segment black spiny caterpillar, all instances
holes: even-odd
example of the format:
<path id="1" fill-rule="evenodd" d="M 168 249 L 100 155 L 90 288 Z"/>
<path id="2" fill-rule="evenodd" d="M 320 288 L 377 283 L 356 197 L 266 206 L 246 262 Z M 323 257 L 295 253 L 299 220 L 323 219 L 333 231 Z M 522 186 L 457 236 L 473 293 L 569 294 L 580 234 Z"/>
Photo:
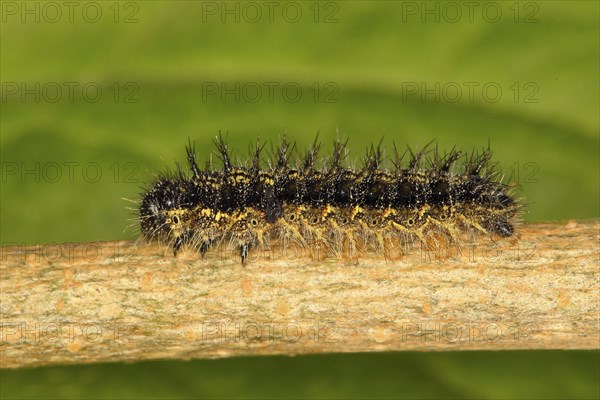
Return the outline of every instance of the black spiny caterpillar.
<path id="1" fill-rule="evenodd" d="M 406 249 L 414 243 L 429 244 L 432 239 L 446 243 L 460 243 L 460 234 L 483 235 L 491 237 L 509 237 L 514 235 L 514 223 L 521 205 L 511 194 L 511 187 L 501 182 L 499 174 L 491 165 L 489 147 L 478 154 L 464 155 L 455 149 L 443 155 L 435 148 L 414 153 L 408 149 L 409 157 L 405 163 L 396 150 L 392 168 L 385 168 L 382 144 L 368 148 L 362 168 L 356 169 L 346 165 L 346 142 L 335 141 L 332 157 L 318 160 L 319 145 L 317 141 L 303 154 L 294 151 L 295 146 L 284 138 L 267 159 L 268 167 L 263 169 L 262 146 L 257 142 L 246 166 L 234 165 L 226 144 L 220 135 L 215 142 L 223 167 L 217 171 L 210 166 L 201 171 L 196 162 L 194 146 L 190 143 L 186 149 L 191 176 L 178 169 L 178 173 L 162 175 L 143 196 L 139 209 L 141 230 L 145 238 L 173 246 L 175 255 L 182 245 L 188 245 L 204 254 L 210 247 L 223 243 L 238 249 L 243 264 L 253 247 L 293 243 L 308 248 L 322 248 L 339 256 L 369 251 L 385 253 L 391 247 Z"/>

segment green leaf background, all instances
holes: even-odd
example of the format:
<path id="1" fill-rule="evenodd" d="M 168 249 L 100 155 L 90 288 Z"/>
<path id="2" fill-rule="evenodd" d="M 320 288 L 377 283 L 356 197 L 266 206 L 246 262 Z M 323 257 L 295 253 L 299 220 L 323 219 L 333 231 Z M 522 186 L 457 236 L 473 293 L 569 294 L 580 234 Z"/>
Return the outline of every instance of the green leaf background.
<path id="1" fill-rule="evenodd" d="M 228 2 L 227 7 L 240 7 L 241 18 L 206 14 L 206 7 L 226 7 L 220 2 L 171 1 L 127 2 L 96 2 L 103 15 L 95 24 L 86 21 L 77 7 L 72 23 L 65 13 L 58 21 L 13 15 L 10 7 L 35 7 L 35 2 L 3 2 L 0 46 L 2 93 L 0 126 L 2 171 L 0 236 L 2 244 L 106 240 L 136 237 L 126 199 L 137 199 L 140 191 L 161 170 L 184 162 L 184 147 L 189 137 L 195 140 L 200 159 L 208 159 L 213 147 L 211 141 L 219 131 L 226 132 L 234 153 L 242 158 L 253 139 L 276 140 L 284 132 L 304 148 L 318 131 L 326 149 L 337 134 L 348 138 L 353 160 L 359 160 L 368 144 L 381 139 L 389 152 L 393 143 L 419 148 L 435 138 L 441 148 L 480 149 L 490 142 L 496 161 L 527 202 L 526 222 L 599 218 L 599 5 L 592 1 L 493 2 L 503 15 L 494 23 L 481 14 L 488 3 L 479 2 L 470 21 L 465 4 L 457 2 L 463 15 L 454 22 L 453 4 L 439 2 L 350 1 L 338 2 L 294 2 L 303 14 L 295 24 L 284 19 L 280 2 L 270 22 L 263 3 L 255 3 L 264 13 L 256 24 L 247 3 Z M 166 361 L 43 368 L 0 372 L 1 398 L 108 398 L 224 397 L 339 398 L 599 398 L 599 352 L 503 352 L 360 354 L 254 358 L 181 362 Z M 206 89 L 213 84 L 247 88 L 246 96 L 212 95 Z M 440 9 L 440 22 L 432 15 L 411 14 L 410 7 Z M 302 88 L 298 102 L 281 93 L 285 85 Z M 100 99 L 92 103 L 95 93 L 81 94 L 86 83 L 102 89 Z M 415 86 L 439 91 L 439 95 L 409 92 Z M 24 89 L 40 87 L 40 98 L 24 93 Z M 69 99 L 66 82 L 75 82 L 74 99 Z M 277 85 L 272 102 L 267 93 L 268 83 Z M 253 102 L 256 84 L 263 89 L 262 96 Z M 500 97 L 483 87 L 501 87 Z M 462 87 L 461 98 L 455 101 L 455 87 Z M 63 90 L 58 98 L 52 90 L 58 85 Z M 471 99 L 467 84 L 475 88 Z M 123 23 L 129 15 L 137 21 Z"/>

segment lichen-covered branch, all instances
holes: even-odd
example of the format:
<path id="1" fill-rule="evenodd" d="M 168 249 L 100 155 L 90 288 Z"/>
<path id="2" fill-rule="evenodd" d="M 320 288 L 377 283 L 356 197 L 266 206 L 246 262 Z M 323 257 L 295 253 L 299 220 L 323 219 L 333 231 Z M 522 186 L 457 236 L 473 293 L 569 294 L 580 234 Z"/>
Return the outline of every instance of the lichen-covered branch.
<path id="1" fill-rule="evenodd" d="M 236 252 L 229 254 L 226 249 L 210 250 L 205 259 L 188 250 L 174 258 L 169 249 L 131 242 L 77 243 L 30 246 L 5 246 L 1 248 L 0 278 L 0 367 L 9 368 L 45 365 L 157 359 L 211 358 L 250 355 L 419 350 L 592 349 L 600 348 L 600 280 L 599 259 L 600 221 L 523 226 L 519 242 L 492 243 L 488 240 L 443 252 L 419 248 L 390 260 L 367 254 L 358 260 L 310 259 L 315 254 L 302 254 L 299 249 L 276 249 L 254 252 L 247 265 L 241 266 Z"/>

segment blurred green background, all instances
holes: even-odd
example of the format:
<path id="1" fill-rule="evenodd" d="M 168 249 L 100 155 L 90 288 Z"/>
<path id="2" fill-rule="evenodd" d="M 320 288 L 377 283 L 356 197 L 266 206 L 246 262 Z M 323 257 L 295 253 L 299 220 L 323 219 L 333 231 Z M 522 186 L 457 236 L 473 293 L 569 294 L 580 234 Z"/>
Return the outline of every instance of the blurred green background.
<path id="1" fill-rule="evenodd" d="M 599 3 L 586 1 L 506 2 L 339 2 L 200 2 L 188 1 L 43 3 L 3 1 L 0 47 L 1 101 L 1 244 L 105 240 L 136 237 L 135 229 L 126 229 L 132 214 L 123 198 L 134 199 L 158 171 L 184 161 L 184 147 L 189 137 L 195 140 L 200 159 L 207 159 L 212 149 L 211 140 L 220 130 L 227 133 L 233 151 L 242 157 L 253 139 L 276 139 L 284 131 L 304 148 L 319 130 L 326 149 L 337 133 L 347 137 L 356 161 L 371 141 L 419 147 L 436 138 L 441 148 L 481 149 L 490 141 L 495 160 L 527 200 L 526 221 L 599 218 Z M 0 395 L 4 398 L 100 397 L 137 398 L 189 397 L 434 398 L 599 398 L 600 353 L 596 352 L 470 352 L 430 354 L 410 353 L 256 358 L 184 362 L 157 362 L 45 368 L 0 372 Z"/>

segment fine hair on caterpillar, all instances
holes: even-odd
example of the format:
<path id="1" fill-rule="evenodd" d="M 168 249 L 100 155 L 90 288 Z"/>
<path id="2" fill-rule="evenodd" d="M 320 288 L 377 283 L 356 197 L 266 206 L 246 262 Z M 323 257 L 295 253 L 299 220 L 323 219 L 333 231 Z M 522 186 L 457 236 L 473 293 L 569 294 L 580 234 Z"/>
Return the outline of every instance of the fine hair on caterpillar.
<path id="1" fill-rule="evenodd" d="M 317 139 L 305 152 L 297 151 L 295 144 L 284 138 L 268 152 L 258 139 L 244 165 L 234 163 L 227 145 L 220 134 L 214 141 L 222 166 L 218 169 L 209 164 L 201 170 L 197 165 L 194 144 L 190 141 L 186 149 L 190 172 L 185 172 L 177 165 L 177 172 L 163 174 L 142 196 L 139 208 L 139 219 L 142 235 L 149 240 L 172 246 L 175 256 L 182 246 L 188 246 L 204 255 L 210 248 L 224 244 L 238 251 L 243 264 L 253 249 L 279 245 L 318 250 L 319 254 L 353 258 L 365 253 L 388 254 L 408 252 L 416 244 L 432 247 L 461 243 L 461 237 L 487 236 L 492 239 L 513 237 L 521 204 L 512 194 L 512 187 L 502 182 L 501 174 L 490 162 L 491 153 L 489 148 L 465 154 L 454 149 L 444 154 L 430 143 L 417 153 L 409 149 L 401 155 L 394 145 L 393 158 L 385 158 L 382 143 L 368 147 L 360 167 L 354 168 L 348 164 L 347 141 L 335 140 L 330 157 L 319 157 L 321 146 Z"/>

